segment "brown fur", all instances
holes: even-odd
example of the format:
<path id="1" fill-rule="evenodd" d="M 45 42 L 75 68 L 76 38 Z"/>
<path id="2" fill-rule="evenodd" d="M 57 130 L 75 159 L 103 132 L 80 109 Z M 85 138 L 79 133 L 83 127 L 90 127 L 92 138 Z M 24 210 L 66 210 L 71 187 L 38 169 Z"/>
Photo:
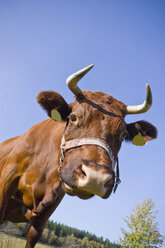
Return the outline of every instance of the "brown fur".
<path id="1" fill-rule="evenodd" d="M 103 148 L 94 146 L 83 146 L 66 152 L 61 171 L 61 176 L 66 183 L 71 186 L 70 191 L 64 190 L 63 185 L 60 179 L 58 169 L 60 162 L 60 147 L 62 135 L 65 129 L 65 139 L 70 140 L 77 138 L 86 138 L 90 137 L 101 138 L 110 146 L 113 153 L 116 159 L 121 145 L 123 134 L 127 134 L 127 139 L 132 140 L 135 135 L 140 132 L 147 140 L 156 138 L 156 128 L 148 122 L 141 121 L 130 124 L 125 123 L 124 118 L 126 111 L 126 105 L 110 96 L 100 92 L 83 91 L 83 97 L 79 98 L 72 104 L 68 105 L 63 98 L 57 92 L 45 91 L 38 95 L 37 100 L 50 116 L 52 109 L 57 108 L 61 115 L 64 122 L 59 122 L 49 119 L 33 126 L 23 135 L 6 141 L 0 144 L 0 223 L 8 220 L 14 222 L 31 221 L 31 225 L 28 232 L 26 248 L 33 248 L 42 233 L 42 229 L 47 220 L 59 204 L 66 192 L 72 195 L 76 195 L 84 199 L 92 197 L 91 192 L 83 191 L 77 187 L 77 183 L 78 177 L 83 177 L 80 165 L 84 163 L 89 167 L 101 173 L 108 173 L 112 175 L 112 179 L 108 181 L 106 199 L 110 195 L 114 185 L 114 173 L 112 169 L 112 162 Z M 69 118 L 70 111 L 77 117 L 76 122 L 72 122 Z"/>

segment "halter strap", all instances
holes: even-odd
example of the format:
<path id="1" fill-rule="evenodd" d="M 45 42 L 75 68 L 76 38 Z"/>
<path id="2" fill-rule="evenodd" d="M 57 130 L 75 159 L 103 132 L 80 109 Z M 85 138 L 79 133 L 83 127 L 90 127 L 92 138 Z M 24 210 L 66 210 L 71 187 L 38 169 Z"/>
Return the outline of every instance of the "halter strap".
<path id="1" fill-rule="evenodd" d="M 96 145 L 103 148 L 107 152 L 112 163 L 112 167 L 113 171 L 115 168 L 115 164 L 117 160 L 116 174 L 115 177 L 114 192 L 114 194 L 116 190 L 118 185 L 121 181 L 119 178 L 119 166 L 118 157 L 116 161 L 114 157 L 114 156 L 110 147 L 103 139 L 97 138 L 88 138 L 74 139 L 67 141 L 66 142 L 63 134 L 61 145 L 61 153 L 62 155 L 60 159 L 60 165 L 58 169 L 59 171 L 61 180 L 62 180 L 61 175 L 61 167 L 63 163 L 64 157 L 65 152 L 71 149 L 86 145 Z"/>
<path id="2" fill-rule="evenodd" d="M 77 139 L 73 139 L 69 141 L 65 141 L 64 135 L 62 138 L 61 149 L 62 150 L 64 151 L 62 152 L 66 152 L 66 151 L 71 149 L 74 148 L 86 145 L 96 145 L 102 147 L 108 154 L 112 162 L 112 168 L 114 171 L 115 165 L 115 160 L 112 152 L 110 147 L 109 146 L 103 139 L 97 138 L 85 138 Z"/>

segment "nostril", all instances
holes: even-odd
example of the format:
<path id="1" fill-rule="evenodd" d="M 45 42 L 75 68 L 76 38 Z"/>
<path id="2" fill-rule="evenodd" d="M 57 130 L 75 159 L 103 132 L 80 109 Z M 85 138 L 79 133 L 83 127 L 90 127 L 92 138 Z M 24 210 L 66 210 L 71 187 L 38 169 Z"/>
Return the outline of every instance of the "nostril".
<path id="1" fill-rule="evenodd" d="M 110 196 L 110 195 L 112 191 L 114 183 L 112 178 L 108 180 L 104 185 L 104 187 L 106 191 L 105 195 L 101 198 L 106 199 Z"/>
<path id="2" fill-rule="evenodd" d="M 86 176 L 86 173 L 82 170 L 84 169 L 81 169 L 81 173 L 85 176 Z"/>
<path id="3" fill-rule="evenodd" d="M 105 188 L 109 188 L 112 187 L 113 183 L 112 178 L 108 180 L 104 185 Z"/>
<path id="4" fill-rule="evenodd" d="M 83 166 L 81 165 L 77 168 L 76 173 L 77 171 L 78 175 L 82 177 L 83 175 L 83 177 L 87 176 L 84 170 L 83 171 Z"/>

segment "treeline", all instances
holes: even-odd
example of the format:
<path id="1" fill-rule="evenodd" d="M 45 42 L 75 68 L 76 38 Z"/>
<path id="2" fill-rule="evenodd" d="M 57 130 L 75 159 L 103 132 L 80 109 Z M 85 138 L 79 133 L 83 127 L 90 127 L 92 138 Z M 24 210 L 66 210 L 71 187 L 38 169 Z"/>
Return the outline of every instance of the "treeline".
<path id="1" fill-rule="evenodd" d="M 114 243 L 111 243 L 108 239 L 103 241 L 103 237 L 99 238 L 95 235 L 91 234 L 88 232 L 77 230 L 79 229 L 69 227 L 52 221 L 48 221 L 43 231 L 40 241 L 41 242 L 45 244 L 50 245 L 54 247 L 69 248 L 120 248 L 121 246 Z M 26 238 L 29 225 L 23 223 L 15 224 L 8 222 L 0 226 L 0 231 L 2 231 L 11 235 L 22 237 Z"/>
<path id="2" fill-rule="evenodd" d="M 88 247 L 107 248 L 119 248 L 120 246 L 116 244 L 110 242 L 108 239 L 104 241 L 102 237 L 100 238 L 93 234 L 91 234 L 88 232 L 82 231 L 78 229 L 69 227 L 65 225 L 59 224 L 55 222 L 55 223 L 52 221 L 48 221 L 46 225 L 46 229 L 47 229 L 54 232 L 56 236 L 61 237 L 71 237 L 71 236 L 79 240 L 83 241 L 83 244 L 91 243 L 91 245 L 92 246 L 81 246 L 84 247 Z M 96 243 L 95 246 L 93 246 L 92 245 L 93 244 Z"/>

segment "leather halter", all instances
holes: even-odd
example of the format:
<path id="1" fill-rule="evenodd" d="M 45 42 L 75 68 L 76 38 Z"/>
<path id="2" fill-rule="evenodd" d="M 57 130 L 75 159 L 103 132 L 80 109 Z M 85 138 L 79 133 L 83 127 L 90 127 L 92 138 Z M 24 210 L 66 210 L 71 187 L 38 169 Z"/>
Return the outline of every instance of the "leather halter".
<path id="1" fill-rule="evenodd" d="M 112 168 L 114 171 L 115 167 L 115 163 L 117 162 L 115 179 L 114 188 L 114 194 L 116 190 L 119 183 L 121 183 L 121 181 L 119 177 L 119 166 L 118 157 L 116 161 L 115 159 L 111 149 L 107 143 L 102 139 L 98 138 L 88 138 L 74 139 L 67 141 L 66 142 L 63 134 L 61 145 L 61 155 L 62 155 L 60 159 L 60 165 L 58 169 L 60 175 L 60 179 L 63 181 L 61 174 L 61 169 L 63 162 L 65 154 L 68 150 L 76 148 L 81 146 L 88 145 L 96 145 L 103 148 L 108 154 L 110 159 L 112 163 Z"/>

